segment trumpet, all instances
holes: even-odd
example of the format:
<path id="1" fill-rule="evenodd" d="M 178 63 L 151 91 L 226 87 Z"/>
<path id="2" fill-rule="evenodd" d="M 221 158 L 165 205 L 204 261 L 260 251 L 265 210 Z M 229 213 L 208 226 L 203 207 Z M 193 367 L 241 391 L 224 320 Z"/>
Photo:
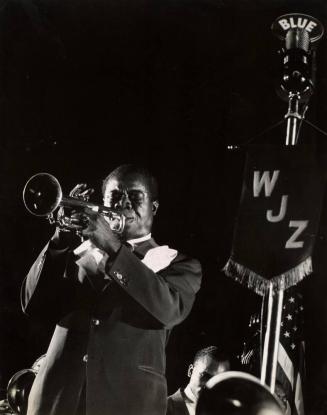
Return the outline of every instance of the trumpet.
<path id="1" fill-rule="evenodd" d="M 33 364 L 31 368 L 21 370 L 13 375 L 9 381 L 7 387 L 7 399 L 4 404 L 8 404 L 11 409 L 10 414 L 26 415 L 27 409 L 28 399 L 30 392 L 32 386 L 40 367 L 45 361 L 46 354 L 44 354 L 37 359 Z"/>
<path id="2" fill-rule="evenodd" d="M 284 405 L 278 396 L 271 393 L 270 389 L 254 376 L 250 374 L 236 371 L 228 371 L 216 375 L 207 382 L 200 394 L 196 409 L 196 415 L 213 415 L 217 414 L 232 415 L 242 415 L 246 414 L 257 415 L 281 415 L 285 414 L 285 409 Z"/>
<path id="3" fill-rule="evenodd" d="M 32 176 L 26 183 L 23 192 L 23 199 L 26 209 L 35 216 L 47 218 L 51 224 L 56 223 L 68 230 L 77 230 L 69 221 L 60 222 L 54 219 L 53 213 L 59 206 L 63 207 L 84 209 L 89 208 L 96 212 L 100 213 L 106 217 L 112 230 L 117 233 L 122 233 L 125 225 L 125 216 L 121 213 L 103 205 L 99 205 L 86 201 L 71 197 L 64 196 L 59 182 L 56 177 L 48 173 L 39 173 Z"/>

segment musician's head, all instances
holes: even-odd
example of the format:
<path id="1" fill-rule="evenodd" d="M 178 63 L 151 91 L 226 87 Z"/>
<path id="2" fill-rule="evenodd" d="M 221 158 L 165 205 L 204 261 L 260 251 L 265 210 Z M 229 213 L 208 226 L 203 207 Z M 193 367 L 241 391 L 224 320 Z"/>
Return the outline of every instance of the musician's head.
<path id="1" fill-rule="evenodd" d="M 125 215 L 126 221 L 124 232 L 124 236 L 127 240 L 144 236 L 151 232 L 153 219 L 157 212 L 159 206 L 158 197 L 158 185 L 154 176 L 145 168 L 131 164 L 125 164 L 118 167 L 107 176 L 103 182 L 102 190 L 105 205 L 119 211 Z"/>
<path id="2" fill-rule="evenodd" d="M 214 346 L 210 346 L 200 350 L 196 354 L 193 362 L 188 369 L 188 376 L 190 377 L 189 384 L 189 388 L 197 399 L 201 390 L 209 379 L 214 376 L 225 371 L 230 370 L 230 363 L 228 358 L 226 354 L 221 351 L 218 347 Z"/>

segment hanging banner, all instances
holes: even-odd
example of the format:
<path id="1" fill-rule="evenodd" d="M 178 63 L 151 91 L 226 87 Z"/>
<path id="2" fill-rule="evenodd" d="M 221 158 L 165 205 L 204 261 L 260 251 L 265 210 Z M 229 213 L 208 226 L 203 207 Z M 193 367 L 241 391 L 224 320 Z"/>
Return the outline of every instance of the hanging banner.
<path id="1" fill-rule="evenodd" d="M 235 229 L 231 256 L 224 269 L 225 273 L 245 285 L 259 294 L 264 295 L 272 281 L 276 289 L 286 289 L 296 284 L 312 272 L 312 262 L 311 257 L 318 229 L 323 193 L 323 179 L 318 168 L 312 149 L 305 146 L 276 147 L 267 145 L 260 147 L 255 147 L 249 150 L 246 161 L 240 207 Z"/>

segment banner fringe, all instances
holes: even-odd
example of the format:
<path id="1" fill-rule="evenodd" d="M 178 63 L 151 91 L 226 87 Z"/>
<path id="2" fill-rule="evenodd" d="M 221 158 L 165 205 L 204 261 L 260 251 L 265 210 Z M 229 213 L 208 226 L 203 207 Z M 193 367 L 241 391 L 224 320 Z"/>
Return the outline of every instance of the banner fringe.
<path id="1" fill-rule="evenodd" d="M 308 258 L 295 267 L 286 272 L 274 277 L 270 279 L 265 279 L 260 275 L 230 258 L 225 266 L 223 270 L 227 276 L 244 285 L 258 294 L 263 296 L 268 292 L 271 282 L 273 283 L 273 287 L 276 292 L 281 289 L 285 290 L 297 284 L 307 276 L 312 273 L 312 260 L 310 255 Z"/>

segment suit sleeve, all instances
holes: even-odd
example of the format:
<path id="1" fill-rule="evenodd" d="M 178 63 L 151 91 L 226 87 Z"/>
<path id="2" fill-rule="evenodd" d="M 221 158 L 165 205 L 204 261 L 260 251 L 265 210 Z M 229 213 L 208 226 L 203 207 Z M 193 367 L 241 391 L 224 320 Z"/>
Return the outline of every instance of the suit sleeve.
<path id="1" fill-rule="evenodd" d="M 200 263 L 196 260 L 180 255 L 166 268 L 156 273 L 149 268 L 126 247 L 122 246 L 113 263 L 106 267 L 106 273 L 118 284 L 124 289 L 126 293 L 136 301 L 160 323 L 168 328 L 173 326 L 184 320 L 191 310 L 196 294 L 200 287 L 202 275 Z"/>
<path id="2" fill-rule="evenodd" d="M 21 305 L 24 313 L 40 318 L 55 319 L 61 314 L 62 307 L 65 302 L 65 297 L 69 294 L 70 290 L 71 281 L 64 277 L 68 259 L 70 252 L 68 248 L 62 249 L 53 249 L 50 242 L 45 246 L 32 266 L 23 282 L 21 289 Z"/>

